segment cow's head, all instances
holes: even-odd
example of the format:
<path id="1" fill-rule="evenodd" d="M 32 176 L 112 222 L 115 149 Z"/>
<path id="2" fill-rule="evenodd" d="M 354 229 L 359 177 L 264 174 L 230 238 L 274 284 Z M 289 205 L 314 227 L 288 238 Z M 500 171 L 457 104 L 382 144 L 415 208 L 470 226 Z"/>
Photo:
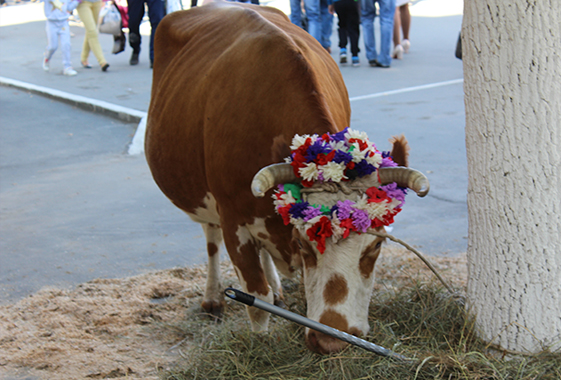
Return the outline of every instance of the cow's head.
<path id="1" fill-rule="evenodd" d="M 274 195 L 276 208 L 286 224 L 293 224 L 293 243 L 302 259 L 308 318 L 357 336 L 366 334 L 369 330 L 367 316 L 374 280 L 374 266 L 380 252 L 383 238 L 367 233 L 373 230 L 381 231 L 393 221 L 393 216 L 401 210 L 407 188 L 414 190 L 418 195 L 423 196 L 428 192 L 429 184 L 425 176 L 419 172 L 405 167 L 398 167 L 390 157 L 377 151 L 364 134 L 347 129 L 334 135 L 312 136 L 296 136 L 291 147 L 292 153 L 287 163 L 272 165 L 262 169 L 253 180 L 252 189 L 255 196 L 263 196 L 266 191 L 280 184 Z M 309 328 L 306 332 L 306 340 L 309 348 L 320 353 L 329 353 L 341 350 L 347 344 Z"/>

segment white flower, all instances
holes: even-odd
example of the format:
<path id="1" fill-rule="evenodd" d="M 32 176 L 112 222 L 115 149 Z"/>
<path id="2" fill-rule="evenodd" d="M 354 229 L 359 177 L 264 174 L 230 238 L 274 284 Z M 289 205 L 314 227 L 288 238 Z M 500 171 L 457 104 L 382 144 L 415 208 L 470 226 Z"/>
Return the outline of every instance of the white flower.
<path id="1" fill-rule="evenodd" d="M 273 195 L 274 202 L 275 206 L 280 207 L 278 206 L 282 207 L 292 203 L 296 203 L 296 199 L 292 196 L 290 191 L 287 193 L 282 193 L 279 200 L 276 196 L 277 195 Z"/>
<path id="2" fill-rule="evenodd" d="M 351 129 L 350 127 L 345 134 L 345 138 L 348 140 L 353 138 L 358 139 L 365 141 L 369 146 L 370 144 L 369 140 L 368 142 L 368 137 L 366 133 Z"/>
<path id="3" fill-rule="evenodd" d="M 344 176 L 344 172 L 346 165 L 343 163 L 336 163 L 332 161 L 318 168 L 323 172 L 324 181 L 328 181 L 330 180 L 334 182 L 340 182 L 344 178 L 348 178 Z"/>
<path id="4" fill-rule="evenodd" d="M 334 150 L 340 150 L 344 152 L 348 151 L 347 150 L 346 144 L 345 141 L 339 141 L 331 140 L 333 141 L 329 141 L 329 146 Z"/>
<path id="5" fill-rule="evenodd" d="M 356 163 L 358 163 L 364 159 L 367 151 L 361 151 L 358 143 L 356 142 L 350 145 L 356 147 L 350 152 L 353 158 L 352 161 Z"/>
<path id="6" fill-rule="evenodd" d="M 366 158 L 366 161 L 370 164 L 376 166 L 374 167 L 379 167 L 382 161 L 382 156 L 379 152 L 375 152 L 373 156 L 370 156 Z"/>
<path id="7" fill-rule="evenodd" d="M 335 244 L 341 239 L 345 231 L 340 225 L 340 221 L 337 216 L 335 211 L 334 213 L 333 211 L 331 221 L 332 233 L 333 231 L 332 239 Z"/>
<path id="8" fill-rule="evenodd" d="M 368 213 L 370 219 L 372 219 L 376 218 L 381 219 L 382 216 L 385 215 L 388 209 L 388 205 L 389 204 L 384 201 L 382 202 L 376 202 L 368 203 L 367 207 L 365 209 Z"/>
<path id="9" fill-rule="evenodd" d="M 290 147 L 291 150 L 295 150 L 299 148 L 301 146 L 305 144 L 306 140 L 310 137 L 314 138 L 313 139 L 317 138 L 317 135 L 309 136 L 311 135 L 305 134 L 301 136 L 297 134 L 293 137 L 292 144 Z"/>
<path id="10" fill-rule="evenodd" d="M 300 168 L 299 169 L 299 173 L 302 179 L 304 180 L 311 181 L 315 181 L 318 179 L 319 173 L 316 164 L 312 162 L 304 164 L 307 166 Z"/>

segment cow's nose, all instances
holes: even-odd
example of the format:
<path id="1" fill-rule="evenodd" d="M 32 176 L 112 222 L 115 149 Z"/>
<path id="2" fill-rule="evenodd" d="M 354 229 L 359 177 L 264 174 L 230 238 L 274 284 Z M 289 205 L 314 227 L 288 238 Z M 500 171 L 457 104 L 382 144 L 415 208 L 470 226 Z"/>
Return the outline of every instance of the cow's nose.
<path id="1" fill-rule="evenodd" d="M 306 344 L 310 350 L 322 354 L 326 354 L 335 353 L 340 351 L 344 349 L 348 344 L 348 343 L 319 332 L 310 329 L 306 337 Z"/>

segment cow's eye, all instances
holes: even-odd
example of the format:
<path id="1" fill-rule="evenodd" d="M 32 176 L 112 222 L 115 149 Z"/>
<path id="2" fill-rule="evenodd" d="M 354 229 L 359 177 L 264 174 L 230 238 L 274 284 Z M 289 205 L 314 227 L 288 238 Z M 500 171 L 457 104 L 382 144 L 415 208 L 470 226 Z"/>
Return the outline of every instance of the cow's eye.
<path id="1" fill-rule="evenodd" d="M 296 239 L 296 241 L 300 249 L 303 249 L 303 246 L 300 240 L 301 239 Z"/>
<path id="2" fill-rule="evenodd" d="M 380 240 L 375 246 L 374 250 L 377 250 L 381 248 L 382 244 L 382 243 Z"/>

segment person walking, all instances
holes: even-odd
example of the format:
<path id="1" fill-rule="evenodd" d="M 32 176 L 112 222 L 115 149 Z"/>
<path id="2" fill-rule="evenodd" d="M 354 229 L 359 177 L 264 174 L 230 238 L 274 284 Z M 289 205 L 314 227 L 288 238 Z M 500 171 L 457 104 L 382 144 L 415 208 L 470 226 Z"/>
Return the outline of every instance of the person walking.
<path id="1" fill-rule="evenodd" d="M 320 5 L 320 0 L 303 0 L 305 12 L 307 18 L 308 26 L 307 30 L 309 34 L 321 43 L 322 39 L 322 33 Z M 292 23 L 300 27 L 303 27 L 302 18 L 302 11 L 301 0 L 290 0 L 290 4 L 291 12 L 290 19 Z"/>
<path id="2" fill-rule="evenodd" d="M 408 53 L 410 48 L 409 33 L 411 22 L 411 17 L 409 9 L 409 0 L 396 0 L 396 9 L 394 19 L 394 26 L 393 35 L 394 49 L 392 55 L 393 58 L 402 59 L 404 53 Z M 401 33 L 403 33 L 403 41 L 401 38 Z"/>
<path id="3" fill-rule="evenodd" d="M 97 28 L 99 14 L 103 4 L 101 0 L 83 0 L 76 8 L 81 21 L 83 22 L 85 30 L 85 36 L 81 54 L 81 63 L 83 67 L 88 69 L 92 67 L 88 64 L 88 59 L 90 52 L 93 52 L 103 72 L 106 72 L 109 66 L 104 56 L 98 36 L 98 26 Z"/>
<path id="4" fill-rule="evenodd" d="M 130 60 L 130 65 L 137 65 L 139 62 L 139 55 L 141 47 L 140 25 L 145 13 L 145 3 L 148 8 L 148 12 L 151 28 L 149 55 L 150 61 L 150 68 L 153 68 L 154 54 L 154 38 L 157 27 L 164 16 L 166 11 L 164 0 L 128 0 L 129 32 L 129 44 L 133 50 Z"/>
<path id="5" fill-rule="evenodd" d="M 389 68 L 391 64 L 391 48 L 396 0 L 361 0 L 361 9 L 363 33 L 367 59 L 371 67 L 378 67 Z M 379 7 L 380 27 L 380 53 L 378 54 L 376 48 L 376 44 L 374 32 L 374 20 L 376 16 L 376 10 L 375 3 L 377 2 Z"/>
<path id="6" fill-rule="evenodd" d="M 350 46 L 352 57 L 352 66 L 360 66 L 358 54 L 359 50 L 360 21 L 359 4 L 358 0 L 335 0 L 330 7 L 331 10 L 336 12 L 338 16 L 338 30 L 340 54 L 340 63 L 343 64 L 347 63 L 347 43 L 350 42 Z"/>
<path id="7" fill-rule="evenodd" d="M 53 0 L 49 1 L 45 0 L 44 11 L 46 18 L 46 31 L 48 43 L 44 54 L 42 66 L 45 71 L 50 71 L 50 61 L 58 46 L 60 37 L 63 66 L 63 75 L 70 76 L 78 74 L 73 68 L 71 62 L 71 39 L 68 19 L 70 14 L 79 4 L 79 0 Z"/>

